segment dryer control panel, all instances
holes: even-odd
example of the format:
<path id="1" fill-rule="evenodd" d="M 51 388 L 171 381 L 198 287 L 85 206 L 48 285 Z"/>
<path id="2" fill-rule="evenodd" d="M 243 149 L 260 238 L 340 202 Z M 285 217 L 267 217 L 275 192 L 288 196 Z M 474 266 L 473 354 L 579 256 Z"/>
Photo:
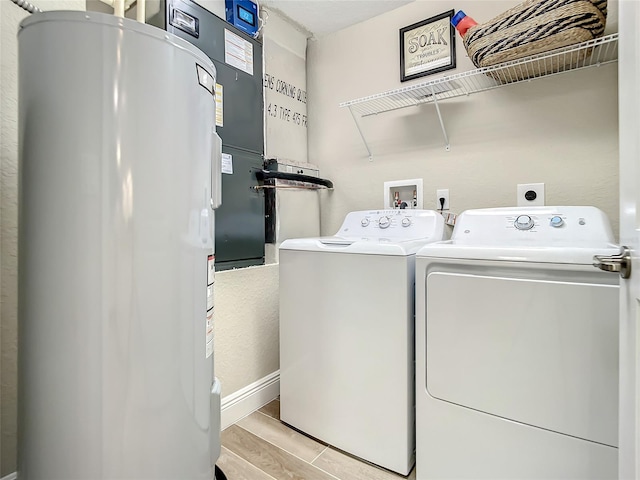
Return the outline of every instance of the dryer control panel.
<path id="1" fill-rule="evenodd" d="M 584 206 L 559 206 L 555 207 L 524 207 L 469 210 L 462 213 L 458 218 L 452 237 L 457 243 L 487 245 L 526 244 L 544 246 L 551 246 L 588 244 L 613 243 L 614 240 L 608 218 L 602 211 L 594 207 Z"/>
<path id="2" fill-rule="evenodd" d="M 336 236 L 345 237 L 370 238 L 392 238 L 396 240 L 407 240 L 428 238 L 434 241 L 443 239 L 445 234 L 443 217 L 437 212 L 430 210 L 414 210 L 382 209 L 378 210 L 356 211 L 348 214 Z"/>

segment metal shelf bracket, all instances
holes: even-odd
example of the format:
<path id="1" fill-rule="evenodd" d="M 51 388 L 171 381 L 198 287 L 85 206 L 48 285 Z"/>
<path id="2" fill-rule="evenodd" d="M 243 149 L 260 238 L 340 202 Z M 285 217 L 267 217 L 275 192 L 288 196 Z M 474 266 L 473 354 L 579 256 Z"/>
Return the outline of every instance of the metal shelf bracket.
<path id="1" fill-rule="evenodd" d="M 362 131 L 356 116 L 353 111 L 351 107 L 349 105 L 349 110 L 351 114 L 357 129 L 363 142 L 368 153 L 368 157 L 370 162 L 373 161 L 373 156 L 371 151 L 368 145 L 365 137 Z"/>
<path id="2" fill-rule="evenodd" d="M 446 151 L 450 151 L 450 144 L 449 140 L 443 120 L 437 99 L 435 90 L 433 85 L 430 86 L 434 104 L 436 109 L 440 124 L 445 142 L 445 147 Z"/>

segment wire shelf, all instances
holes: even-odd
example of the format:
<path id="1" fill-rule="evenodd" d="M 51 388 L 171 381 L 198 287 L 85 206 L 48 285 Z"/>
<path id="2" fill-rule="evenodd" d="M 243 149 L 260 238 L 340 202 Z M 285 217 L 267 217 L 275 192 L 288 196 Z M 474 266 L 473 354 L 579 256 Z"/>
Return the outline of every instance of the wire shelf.
<path id="1" fill-rule="evenodd" d="M 348 107 L 352 113 L 364 117 L 407 107 L 420 105 L 439 101 L 489 90 L 526 81 L 590 67 L 602 65 L 617 61 L 618 34 L 616 33 L 582 43 L 490 67 L 485 67 L 457 74 L 439 78 L 426 82 L 341 103 L 339 107 Z"/>

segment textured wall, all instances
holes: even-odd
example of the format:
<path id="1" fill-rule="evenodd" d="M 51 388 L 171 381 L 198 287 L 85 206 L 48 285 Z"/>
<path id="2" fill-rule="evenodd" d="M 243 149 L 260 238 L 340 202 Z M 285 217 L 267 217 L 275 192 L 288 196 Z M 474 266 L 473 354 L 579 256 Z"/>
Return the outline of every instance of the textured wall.
<path id="1" fill-rule="evenodd" d="M 215 294 L 215 320 L 214 341 L 215 373 L 222 383 L 222 397 L 229 395 L 279 369 L 278 264 L 224 271 L 216 273 Z"/>
<path id="2" fill-rule="evenodd" d="M 16 469 L 17 371 L 17 213 L 17 144 L 18 140 L 17 123 L 17 43 L 16 38 L 19 22 L 29 14 L 7 0 L 0 0 L 0 73 L 1 79 L 0 140 L 1 178 L 0 227 L 1 237 L 0 251 L 1 265 L 0 275 L 1 281 L 1 361 L 1 454 L 0 477 L 12 472 Z M 85 0 L 50 0 L 42 1 L 32 0 L 34 4 L 45 10 L 84 10 Z"/>
<path id="3" fill-rule="evenodd" d="M 607 212 L 616 233 L 618 229 L 618 139 L 617 116 L 617 64 L 547 78 L 442 102 L 440 106 L 451 143 L 451 151 L 446 151 L 434 105 L 408 108 L 362 119 L 360 124 L 374 155 L 374 161 L 369 163 L 367 153 L 348 110 L 338 108 L 338 103 L 429 80 L 433 76 L 402 83 L 399 78 L 399 29 L 452 8 L 448 1 L 419 1 L 310 43 L 307 57 L 309 101 L 309 161 L 319 165 L 325 175 L 334 181 L 336 189 L 324 195 L 322 206 L 322 234 L 334 234 L 347 211 L 383 207 L 383 181 L 424 178 L 424 208 L 436 208 L 436 188 L 449 188 L 451 209 L 458 213 L 466 209 L 516 205 L 516 183 L 545 182 L 547 205 L 580 204 L 594 205 Z M 454 5 L 481 23 L 519 2 L 514 1 L 460 1 Z M 434 77 L 473 69 L 457 33 L 457 70 L 449 70 Z M 611 1 L 608 31 L 616 29 L 617 3 Z"/>

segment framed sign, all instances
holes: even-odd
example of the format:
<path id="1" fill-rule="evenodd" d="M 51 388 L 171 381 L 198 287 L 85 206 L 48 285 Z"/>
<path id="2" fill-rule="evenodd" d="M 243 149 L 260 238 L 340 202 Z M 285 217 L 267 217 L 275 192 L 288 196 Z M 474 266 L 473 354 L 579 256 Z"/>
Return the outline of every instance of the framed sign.
<path id="1" fill-rule="evenodd" d="M 451 10 L 400 29 L 400 56 L 401 78 L 402 82 L 454 68 L 456 64 L 455 43 L 455 30 L 450 22 L 455 10 Z"/>

